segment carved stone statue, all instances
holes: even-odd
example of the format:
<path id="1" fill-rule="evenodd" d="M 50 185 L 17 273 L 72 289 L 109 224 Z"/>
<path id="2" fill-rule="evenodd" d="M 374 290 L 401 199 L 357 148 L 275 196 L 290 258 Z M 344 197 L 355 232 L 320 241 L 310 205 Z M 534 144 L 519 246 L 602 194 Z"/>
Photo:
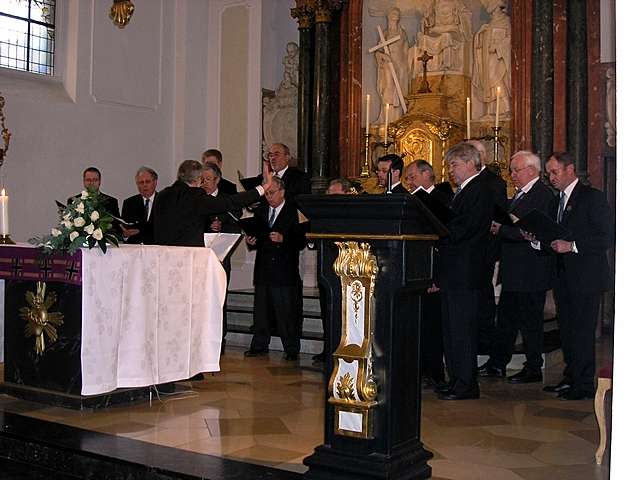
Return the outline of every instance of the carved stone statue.
<path id="1" fill-rule="evenodd" d="M 472 94 L 474 98 L 474 105 L 480 105 L 480 109 L 474 107 L 475 112 L 481 111 L 478 115 L 474 114 L 474 119 L 494 114 L 496 109 L 496 95 L 497 87 L 500 87 L 500 112 L 508 116 L 511 111 L 511 24 L 509 16 L 505 12 L 505 0 L 481 0 L 482 5 L 491 17 L 490 21 L 482 26 L 474 36 L 474 66 L 472 80 Z"/>
<path id="2" fill-rule="evenodd" d="M 428 71 L 441 71 L 457 73 L 465 73 L 465 43 L 470 42 L 472 37 L 471 22 L 472 13 L 461 0 L 426 0 L 422 19 L 416 37 L 416 43 L 413 49 L 413 57 L 411 61 L 413 69 L 413 77 L 418 76 L 421 72 L 421 65 L 415 60 L 425 51 L 434 58 L 428 62 Z"/>
<path id="3" fill-rule="evenodd" d="M 299 62 L 298 55 L 298 44 L 291 42 L 286 45 L 286 54 L 283 58 L 283 77 L 273 97 L 263 97 L 263 150 L 273 143 L 284 143 L 290 147 L 292 158 L 297 158 L 297 113 L 298 79 Z"/>
<path id="4" fill-rule="evenodd" d="M 388 45 L 389 54 L 385 53 L 385 49 L 377 49 L 374 53 L 377 66 L 377 89 L 380 99 L 380 109 L 376 124 L 384 123 L 385 109 L 385 104 L 390 104 L 389 121 L 394 121 L 402 115 L 401 103 L 393 77 L 392 69 L 394 68 L 403 97 L 408 94 L 408 67 L 407 62 L 409 45 L 406 32 L 400 23 L 400 10 L 392 7 L 387 13 L 387 28 L 384 32 L 384 38 L 388 40 L 395 36 L 400 36 L 399 40 L 393 42 Z"/>

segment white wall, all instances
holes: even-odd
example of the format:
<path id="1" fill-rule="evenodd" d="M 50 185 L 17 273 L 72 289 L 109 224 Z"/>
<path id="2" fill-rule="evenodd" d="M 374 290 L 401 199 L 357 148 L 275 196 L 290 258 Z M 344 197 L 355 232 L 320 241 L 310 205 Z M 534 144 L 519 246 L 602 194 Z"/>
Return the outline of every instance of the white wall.
<path id="1" fill-rule="evenodd" d="M 186 158 L 196 158 L 207 145 L 207 114 L 208 0 L 137 0 L 131 22 L 123 29 L 117 28 L 108 17 L 111 0 L 58 0 L 55 79 L 0 68 L 0 90 L 6 98 L 7 125 L 12 134 L 10 149 L 0 179 L 9 191 L 12 238 L 23 242 L 33 235 L 47 232 L 55 218 L 54 199 L 64 200 L 82 188 L 81 172 L 86 166 L 94 165 L 101 169 L 103 176 L 102 190 L 121 199 L 136 193 L 133 176 L 139 166 L 145 164 L 157 170 L 160 176 L 160 186 L 165 186 L 174 180 L 177 163 Z"/>
<path id="2" fill-rule="evenodd" d="M 299 44 L 298 24 L 291 16 L 290 11 L 295 5 L 295 0 L 267 0 L 263 2 L 262 14 L 261 76 L 261 82 L 262 88 L 275 90 L 282 79 L 283 71 L 282 59 L 285 55 L 285 48 L 288 42 Z"/>

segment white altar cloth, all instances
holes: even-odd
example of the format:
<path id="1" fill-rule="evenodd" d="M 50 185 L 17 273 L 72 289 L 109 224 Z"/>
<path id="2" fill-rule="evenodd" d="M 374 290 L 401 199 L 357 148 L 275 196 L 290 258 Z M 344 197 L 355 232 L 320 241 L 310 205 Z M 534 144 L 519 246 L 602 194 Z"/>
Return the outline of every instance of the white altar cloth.
<path id="1" fill-rule="evenodd" d="M 225 272 L 212 249 L 202 248 L 123 245 L 118 248 L 109 248 L 105 256 L 98 248 L 82 250 L 82 328 L 81 351 L 82 395 L 106 393 L 120 387 L 139 387 L 190 378 L 197 373 L 218 371 L 222 333 L 222 309 L 226 292 Z"/>

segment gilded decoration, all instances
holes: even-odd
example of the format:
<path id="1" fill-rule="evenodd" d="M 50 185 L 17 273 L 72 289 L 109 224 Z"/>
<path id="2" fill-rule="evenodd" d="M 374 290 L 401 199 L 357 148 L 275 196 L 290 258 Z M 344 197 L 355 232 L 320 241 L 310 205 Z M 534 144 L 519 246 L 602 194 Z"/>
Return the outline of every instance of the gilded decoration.
<path id="1" fill-rule="evenodd" d="M 35 335 L 35 351 L 37 355 L 42 355 L 45 350 L 45 335 L 49 342 L 55 342 L 58 337 L 57 328 L 63 324 L 63 315 L 59 312 L 49 312 L 49 309 L 57 302 L 57 295 L 53 292 L 46 294 L 46 282 L 37 282 L 36 293 L 30 291 L 26 292 L 25 297 L 28 306 L 20 308 L 20 318 L 26 322 L 24 330 L 26 339 Z"/>
<path id="2" fill-rule="evenodd" d="M 2 138 L 4 144 L 4 148 L 0 148 L 0 168 L 3 165 L 6 153 L 8 151 L 11 134 L 5 125 L 5 117 L 4 112 L 5 100 L 4 96 L 0 95 L 0 126 L 1 128 L 0 135 Z"/>
<path id="3" fill-rule="evenodd" d="M 122 29 L 128 24 L 134 12 L 135 8 L 134 4 L 128 0 L 115 0 L 110 10 L 109 16 L 113 21 L 115 25 Z"/>
<path id="4" fill-rule="evenodd" d="M 337 434 L 363 438 L 374 438 L 371 425 L 373 410 L 378 403 L 376 399 L 378 390 L 374 375 L 372 346 L 374 341 L 372 307 L 376 277 L 378 272 L 377 260 L 371 251 L 370 244 L 353 241 L 339 242 L 335 243 L 338 248 L 338 255 L 333 266 L 334 272 L 340 277 L 342 297 L 342 331 L 340 344 L 333 355 L 333 369 L 329 384 L 329 403 L 334 406 L 336 418 L 335 429 Z M 360 419 L 359 432 L 344 428 L 341 424 L 340 412 L 348 412 L 354 415 L 349 418 Z"/>

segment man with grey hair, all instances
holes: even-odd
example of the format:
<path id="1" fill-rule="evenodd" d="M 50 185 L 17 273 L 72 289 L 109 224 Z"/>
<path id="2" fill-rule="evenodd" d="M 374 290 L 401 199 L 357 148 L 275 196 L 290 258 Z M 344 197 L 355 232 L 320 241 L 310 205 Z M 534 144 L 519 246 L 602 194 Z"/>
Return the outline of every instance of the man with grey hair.
<path id="1" fill-rule="evenodd" d="M 422 187 L 425 191 L 431 195 L 437 200 L 444 205 L 448 205 L 451 199 L 444 189 L 439 188 L 435 183 L 436 177 L 432 167 L 426 160 L 418 159 L 407 165 L 405 173 L 405 179 L 411 193 L 419 187 Z"/>
<path id="2" fill-rule="evenodd" d="M 153 244 L 153 217 L 154 211 L 153 207 L 157 192 L 156 193 L 158 176 L 155 170 L 149 167 L 143 166 L 137 170 L 135 177 L 135 182 L 139 193 L 124 200 L 122 207 L 122 217 L 127 223 L 127 225 L 121 225 L 124 239 L 126 243 L 133 244 Z"/>
<path id="3" fill-rule="evenodd" d="M 179 167 L 176 181 L 170 186 L 162 190 L 158 195 L 155 202 L 154 233 L 156 243 L 162 245 L 189 246 L 204 246 L 204 233 L 206 222 L 210 216 L 251 205 L 259 200 L 271 185 L 272 175 L 265 165 L 263 176 L 264 181 L 254 189 L 234 195 L 213 197 L 209 195 L 201 188 L 202 180 L 202 166 L 199 162 L 192 160 L 185 160 Z"/>
<path id="4" fill-rule="evenodd" d="M 485 258 L 489 241 L 492 210 L 493 205 L 491 195 L 479 177 L 481 165 L 479 153 L 471 144 L 459 143 L 447 152 L 445 159 L 458 189 L 450 205 L 456 216 L 446 224 L 450 234 L 439 241 L 439 256 L 435 284 L 441 289 L 444 350 L 450 384 L 437 389 L 442 400 L 458 400 L 479 398 L 479 388 L 476 377 L 477 359 L 477 313 L 485 277 Z"/>
<path id="5" fill-rule="evenodd" d="M 491 228 L 491 233 L 501 239 L 502 244 L 500 260 L 499 281 L 502 287 L 497 313 L 497 325 L 496 334 L 490 348 L 490 359 L 480 368 L 479 373 L 484 376 L 504 376 L 507 364 L 510 362 L 518 330 L 521 332 L 525 348 L 526 360 L 523 370 L 507 379 L 511 383 L 518 384 L 542 381 L 543 315 L 546 293 L 551 288 L 554 269 L 553 257 L 547 253 L 532 249 L 528 240 L 517 226 L 502 225 L 493 221 Z M 552 191 L 540 180 L 541 162 L 539 157 L 530 151 L 519 151 L 512 156 L 510 167 L 511 177 L 516 188 L 516 192 L 508 207 L 508 212 L 520 219 L 534 209 L 544 212 L 548 212 L 554 199 Z"/>

